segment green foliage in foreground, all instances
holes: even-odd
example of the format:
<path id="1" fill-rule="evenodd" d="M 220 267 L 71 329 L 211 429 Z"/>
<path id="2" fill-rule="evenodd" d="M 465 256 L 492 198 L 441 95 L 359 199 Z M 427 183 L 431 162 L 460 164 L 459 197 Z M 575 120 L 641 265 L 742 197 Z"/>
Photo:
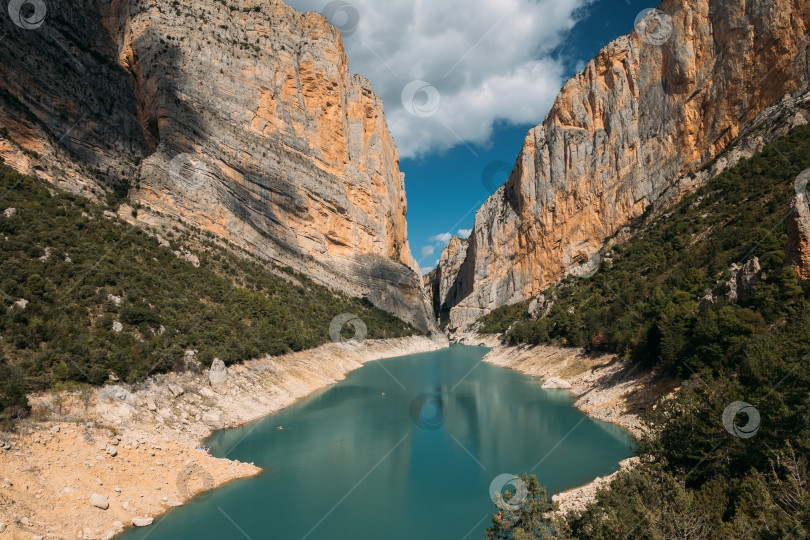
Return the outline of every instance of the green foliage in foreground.
<path id="1" fill-rule="evenodd" d="M 367 324 L 369 339 L 412 335 L 415 331 L 400 320 L 373 307 L 368 301 L 341 296 L 293 272 L 285 272 L 304 286 L 295 285 L 278 276 L 283 271 L 238 256 L 206 240 L 196 252 L 202 265 L 198 268 L 172 254 L 182 246 L 179 235 L 170 235 L 171 248 L 162 247 L 141 229 L 103 217 L 104 208 L 72 194 L 58 191 L 40 180 L 22 175 L 0 164 L 0 354 L 0 421 L 24 414 L 27 409 L 26 392 L 46 389 L 65 380 L 101 385 L 112 372 L 125 381 L 134 382 L 154 373 L 183 367 L 184 350 L 197 349 L 199 362 L 206 366 L 217 356 L 228 365 L 265 354 L 276 355 L 313 347 L 328 341 L 329 322 L 339 313 L 353 313 Z M 14 216 L 6 219 L 1 213 L 8 208 L 17 208 Z M 20 298 L 29 301 L 23 309 L 14 304 Z M 114 321 L 123 324 L 122 332 L 113 331 Z M 111 297 L 121 297 L 120 306 Z"/>
<path id="2" fill-rule="evenodd" d="M 555 302 L 547 316 L 533 321 L 526 316 L 526 305 L 498 310 L 484 321 L 489 331 L 507 331 L 507 338 L 514 343 L 558 343 L 623 354 L 646 366 L 687 378 L 673 400 L 665 401 L 648 415 L 651 431 L 640 442 L 638 452 L 643 464 L 635 471 L 623 474 L 583 512 L 571 514 L 555 528 L 560 538 L 602 539 L 629 538 L 661 539 L 806 538 L 810 535 L 810 488 L 807 474 L 810 432 L 810 283 L 798 281 L 795 271 L 785 265 L 787 217 L 797 174 L 810 166 L 810 127 L 798 128 L 770 148 L 721 175 L 684 200 L 634 238 L 615 248 L 594 277 L 582 280 L 571 278 L 544 293 Z M 759 256 L 765 275 L 749 297 L 734 305 L 725 301 L 723 288 L 715 289 L 715 302 L 700 302 L 707 291 L 728 278 L 730 264 L 743 262 Z M 753 405 L 762 419 L 758 430 L 751 438 L 739 438 L 724 427 L 723 413 L 730 404 L 739 401 Z M 738 427 L 748 423 L 747 414 L 739 413 L 734 420 Z"/>
<path id="3" fill-rule="evenodd" d="M 508 491 L 503 494 L 498 512 L 493 515 L 491 527 L 486 530 L 487 540 L 505 539 L 524 540 L 552 538 L 550 525 L 544 514 L 552 509 L 552 505 L 548 500 L 545 488 L 540 485 L 535 475 L 524 474 L 521 480 L 522 484 L 525 488 L 525 493 L 512 492 Z"/>

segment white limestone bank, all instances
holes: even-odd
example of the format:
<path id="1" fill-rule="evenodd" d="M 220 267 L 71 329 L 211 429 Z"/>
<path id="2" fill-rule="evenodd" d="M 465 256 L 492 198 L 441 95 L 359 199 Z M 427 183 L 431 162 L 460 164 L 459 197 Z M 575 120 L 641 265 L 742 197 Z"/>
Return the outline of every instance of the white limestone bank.
<path id="1" fill-rule="evenodd" d="M 644 369 L 614 355 L 588 355 L 579 349 L 550 346 L 502 346 L 498 337 L 489 335 L 483 336 L 471 333 L 461 335 L 453 339 L 464 344 L 489 346 L 493 350 L 484 357 L 485 362 L 543 379 L 543 388 L 556 388 L 569 390 L 576 399 L 574 406 L 592 417 L 624 427 L 637 437 L 643 433 L 644 428 L 640 416 L 645 410 L 653 407 L 665 396 L 672 394 L 681 383 L 676 379 L 664 377 Z M 559 513 L 584 509 L 587 504 L 594 501 L 597 490 L 608 485 L 616 476 L 618 472 L 605 477 L 600 477 L 587 484 L 553 496 L 553 501 L 559 504 Z M 621 469 L 626 470 L 638 464 L 637 457 L 620 462 Z"/>
<path id="2" fill-rule="evenodd" d="M 535 346 L 503 346 L 497 336 L 470 334 L 454 335 L 454 341 L 464 344 L 486 346 L 493 349 L 483 358 L 485 362 L 517 371 L 543 380 L 543 387 L 549 389 L 567 389 L 576 399 L 574 406 L 594 418 L 619 425 L 638 437 L 643 433 L 641 414 L 679 386 L 679 381 L 651 372 L 615 355 L 588 355 L 580 349 L 541 345 Z"/>
<path id="3" fill-rule="evenodd" d="M 87 392 L 68 392 L 58 395 L 45 394 L 31 396 L 33 418 L 20 425 L 17 432 L 0 434 L 0 538 L 33 537 L 110 538 L 132 524 L 142 524 L 199 493 L 235 479 L 257 474 L 260 470 L 251 464 L 216 458 L 199 449 L 204 439 L 215 429 L 232 427 L 266 416 L 319 389 L 343 380 L 348 373 L 371 361 L 446 348 L 447 340 L 421 337 L 370 341 L 357 344 L 329 344 L 315 349 L 272 358 L 263 358 L 228 367 L 216 366 L 210 370 L 159 375 L 135 386 L 113 385 Z M 106 504 L 94 505 L 93 501 L 103 500 Z"/>

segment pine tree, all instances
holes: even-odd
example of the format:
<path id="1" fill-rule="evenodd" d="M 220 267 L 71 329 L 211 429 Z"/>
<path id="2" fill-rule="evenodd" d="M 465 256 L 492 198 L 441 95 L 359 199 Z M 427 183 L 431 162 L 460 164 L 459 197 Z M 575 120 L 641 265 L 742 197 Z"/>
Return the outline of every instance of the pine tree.
<path id="1" fill-rule="evenodd" d="M 517 540 L 549 539 L 554 537 L 551 534 L 551 523 L 545 515 L 553 509 L 553 504 L 549 503 L 545 488 L 540 485 L 536 477 L 523 474 L 522 481 L 526 488 L 526 494 L 518 499 L 515 494 L 507 491 L 503 496 L 503 503 L 498 505 L 499 509 L 498 513 L 493 515 L 491 527 L 486 532 L 488 540 L 502 539 Z"/>

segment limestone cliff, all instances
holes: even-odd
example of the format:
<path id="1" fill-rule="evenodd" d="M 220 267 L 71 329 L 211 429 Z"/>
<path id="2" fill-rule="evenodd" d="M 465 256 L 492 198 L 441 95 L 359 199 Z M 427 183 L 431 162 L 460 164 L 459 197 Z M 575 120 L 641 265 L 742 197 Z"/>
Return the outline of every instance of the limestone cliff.
<path id="1" fill-rule="evenodd" d="M 434 312 L 438 316 L 439 320 L 446 319 L 449 314 L 449 305 L 454 304 L 468 294 L 473 285 L 471 276 L 462 276 L 459 272 L 465 260 L 468 250 L 469 240 L 453 236 L 448 245 L 442 253 L 436 268 L 425 277 Z"/>
<path id="2" fill-rule="evenodd" d="M 623 228 L 646 213 L 673 202 L 702 181 L 694 172 L 719 155 L 764 109 L 787 94 L 806 86 L 810 78 L 810 58 L 808 54 L 810 6 L 805 0 L 665 0 L 659 7 L 664 24 L 654 30 L 641 28 L 612 42 L 563 88 L 543 123 L 529 132 L 509 180 L 478 210 L 467 256 L 458 273 L 460 281 L 475 281 L 462 299 L 439 300 L 450 309 L 450 328 L 462 328 L 493 308 L 532 297 L 567 273 L 581 273 L 583 266 L 598 261 L 598 251 Z"/>
<path id="3" fill-rule="evenodd" d="M 339 31 L 318 14 L 300 14 L 279 0 L 210 0 L 169 3 L 157 0 L 79 0 L 72 2 L 50 2 L 42 25 L 29 30 L 2 16 L 5 34 L 0 53 L 0 123 L 6 134 L 0 141 L 0 155 L 23 172 L 35 172 L 62 186 L 98 197 L 109 191 L 127 195 L 142 207 L 136 219 L 151 226 L 171 227 L 179 223 L 211 233 L 268 260 L 287 265 L 341 291 L 360 296 L 425 330 L 435 328 L 419 269 L 410 252 L 407 238 L 404 181 L 398 167 L 398 152 L 387 127 L 382 104 L 367 80 L 350 73 Z"/>

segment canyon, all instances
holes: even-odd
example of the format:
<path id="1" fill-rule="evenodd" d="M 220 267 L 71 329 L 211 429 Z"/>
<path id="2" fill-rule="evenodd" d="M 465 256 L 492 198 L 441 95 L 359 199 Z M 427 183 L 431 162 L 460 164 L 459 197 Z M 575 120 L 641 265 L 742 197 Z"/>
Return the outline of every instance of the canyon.
<path id="1" fill-rule="evenodd" d="M 152 0 L 79 0 L 50 4 L 42 26 L 0 16 L 0 161 L 106 206 L 96 216 L 140 226 L 162 246 L 169 246 L 161 234 L 184 243 L 173 255 L 199 268 L 201 260 L 193 251 L 207 241 L 257 258 L 307 296 L 307 279 L 274 268 L 284 266 L 346 295 L 362 297 L 428 335 L 344 343 L 329 328 L 333 344 L 271 357 L 263 352 L 242 363 L 178 364 L 171 372 L 128 379 L 103 371 L 98 387 L 65 385 L 30 393 L 31 417 L 0 438 L 0 501 L 0 533 L 110 538 L 131 524 L 139 526 L 205 490 L 261 473 L 255 464 L 213 457 L 199 447 L 213 431 L 234 428 L 280 410 L 375 360 L 447 348 L 438 323 L 446 323 L 453 342 L 493 349 L 457 378 L 461 402 L 491 392 L 506 412 L 488 406 L 469 416 L 470 433 L 489 419 L 499 426 L 512 414 L 492 375 L 472 372 L 482 362 L 542 379 L 529 386 L 570 391 L 572 405 L 588 415 L 623 427 L 639 438 L 652 429 L 644 417 L 699 383 L 646 364 L 619 348 L 608 354 L 598 350 L 605 336 L 578 344 L 506 345 L 503 335 L 478 335 L 475 321 L 495 308 L 537 298 L 528 308 L 534 323 L 549 313 L 554 300 L 540 295 L 567 276 L 587 277 L 616 260 L 610 250 L 668 212 L 674 204 L 719 173 L 762 150 L 795 127 L 810 124 L 810 5 L 803 0 L 665 0 L 628 34 L 610 43 L 564 86 L 544 121 L 528 133 L 509 179 L 479 208 L 470 238 L 451 238 L 434 271 L 424 277 L 409 248 L 404 178 L 382 104 L 368 80 L 351 73 L 339 31 L 318 14 L 297 12 L 279 0 L 209 0 L 187 3 Z M 791 204 L 776 205 L 789 239 L 774 248 L 803 280 L 810 277 L 810 199 L 806 193 L 810 169 L 797 173 Z M 742 299 L 764 274 L 758 258 L 746 258 L 707 293 L 711 309 L 715 291 Z M 614 475 L 555 498 L 563 509 L 582 509 Z M 404 385 L 380 363 L 392 391 L 349 384 L 346 395 L 390 400 Z M 547 420 L 515 408 L 524 428 L 509 431 L 531 440 L 531 429 Z M 166 328 L 131 325 L 126 331 L 159 340 Z M 424 411 L 401 407 L 401 418 L 420 427 Z M 453 452 L 483 464 L 453 435 Z M 17 299 L 14 313 L 29 314 L 35 304 Z M 61 383 L 54 367 L 43 362 L 43 374 Z M 296 434 L 287 421 L 271 433 Z M 638 467 L 643 460 L 623 461 L 622 469 Z M 740 390 L 738 398 L 767 408 Z M 110 321 L 113 334 L 122 332 L 123 323 Z M 766 371 L 777 373 L 781 366 L 769 360 Z M 710 416 L 718 424 L 724 402 Z M 25 214 L 9 207 L 6 219 Z"/>
<path id="2" fill-rule="evenodd" d="M 436 330 L 419 268 L 410 252 L 406 226 L 407 203 L 397 149 L 386 125 L 383 104 L 366 79 L 350 73 L 339 31 L 317 13 L 300 14 L 279 0 L 179 2 L 83 0 L 48 4 L 44 21 L 39 26 L 1 17 L 3 44 L 0 55 L 0 157 L 22 173 L 36 174 L 57 186 L 99 200 L 127 197 L 134 221 L 148 229 L 176 229 L 203 234 L 265 260 L 294 269 L 340 292 L 362 297 L 427 333 Z"/>
<path id="3" fill-rule="evenodd" d="M 666 0 L 636 26 L 636 30 L 611 42 L 563 87 L 545 121 L 529 132 L 509 179 L 478 209 L 472 234 L 465 245 L 455 240 L 447 249 L 429 280 L 435 311 L 453 332 L 467 330 L 478 318 L 496 308 L 529 299 L 566 275 L 588 275 L 598 269 L 604 250 L 631 233 L 631 226 L 650 219 L 721 171 L 764 147 L 770 139 L 751 128 L 769 120 L 768 133 L 777 136 L 808 121 L 804 108 L 810 76 L 810 5 L 800 0 Z M 794 257 L 801 272 L 807 265 L 807 234 L 803 200 L 797 202 L 794 241 Z M 747 134 L 747 145 L 726 151 Z"/>

